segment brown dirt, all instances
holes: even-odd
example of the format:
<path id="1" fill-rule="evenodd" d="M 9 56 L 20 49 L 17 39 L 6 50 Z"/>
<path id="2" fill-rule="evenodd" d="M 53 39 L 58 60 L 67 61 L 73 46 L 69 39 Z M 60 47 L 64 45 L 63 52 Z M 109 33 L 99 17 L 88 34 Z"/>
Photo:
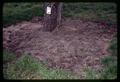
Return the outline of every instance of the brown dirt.
<path id="1" fill-rule="evenodd" d="M 116 31 L 115 25 L 111 25 L 109 26 L 106 24 L 90 22 L 85 22 L 81 20 L 71 20 L 69 19 L 65 20 L 60 28 L 56 28 L 53 32 L 49 33 L 50 32 L 42 32 L 41 29 L 43 26 L 41 20 L 37 21 L 37 18 L 35 18 L 35 19 L 29 22 L 25 22 L 25 21 L 16 25 L 12 25 L 6 28 L 3 28 L 3 47 L 8 50 L 13 52 L 17 55 L 26 54 L 30 54 L 34 56 L 44 63 L 49 67 L 57 69 L 67 69 L 72 71 L 75 73 L 81 72 L 80 71 L 80 70 L 86 67 L 89 67 L 93 69 L 97 70 L 101 69 L 102 65 L 100 62 L 100 58 L 108 54 L 107 50 L 106 50 L 113 35 Z"/>

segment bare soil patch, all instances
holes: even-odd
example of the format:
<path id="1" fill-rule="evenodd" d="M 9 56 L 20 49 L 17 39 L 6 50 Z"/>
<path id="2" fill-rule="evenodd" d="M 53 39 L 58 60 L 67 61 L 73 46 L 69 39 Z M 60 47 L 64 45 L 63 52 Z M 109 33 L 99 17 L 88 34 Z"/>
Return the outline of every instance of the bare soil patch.
<path id="1" fill-rule="evenodd" d="M 108 55 L 107 48 L 111 39 L 112 39 L 113 34 L 116 32 L 116 26 L 114 25 L 108 25 L 104 23 L 96 23 L 88 21 L 85 22 L 81 20 L 74 20 L 66 19 L 63 23 L 61 27 L 57 28 L 52 32 L 51 33 L 47 32 L 42 32 L 41 29 L 43 26 L 43 25 L 40 18 L 40 21 L 39 18 L 35 18 L 31 21 L 27 22 L 26 21 L 19 23 L 16 25 L 12 25 L 6 28 L 3 28 L 3 47 L 8 50 L 13 52 L 18 56 L 20 56 L 22 54 L 30 54 L 37 58 L 42 62 L 46 64 L 49 68 L 62 69 L 70 70 L 75 73 L 79 73 L 81 69 L 82 70 L 87 67 L 89 67 L 96 70 L 100 70 L 102 68 L 102 64 L 100 62 L 100 58 L 106 55 Z"/>

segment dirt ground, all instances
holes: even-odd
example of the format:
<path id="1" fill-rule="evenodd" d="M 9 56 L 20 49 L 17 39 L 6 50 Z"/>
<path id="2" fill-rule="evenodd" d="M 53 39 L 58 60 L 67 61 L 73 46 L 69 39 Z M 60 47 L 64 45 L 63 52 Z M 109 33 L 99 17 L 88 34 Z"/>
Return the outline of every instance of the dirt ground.
<path id="1" fill-rule="evenodd" d="M 42 62 L 46 64 L 49 68 L 62 69 L 70 70 L 71 71 L 75 73 L 79 73 L 82 70 L 87 67 L 89 67 L 96 70 L 100 70 L 102 68 L 102 64 L 100 62 L 100 58 L 106 55 L 108 55 L 107 48 L 111 39 L 113 35 L 116 31 L 115 25 L 108 25 L 104 23 L 97 23 L 88 21 L 76 20 L 72 20 L 68 19 L 64 20 L 61 27 L 57 28 L 52 32 L 51 33 L 47 32 L 42 32 L 41 29 L 43 27 L 42 22 L 43 21 L 39 18 L 34 18 L 30 21 L 27 21 L 29 22 L 24 21 L 15 25 L 12 25 L 6 28 L 3 28 L 3 47 L 8 50 L 13 52 L 18 56 L 20 56 L 22 54 L 30 54 L 37 58 Z"/>

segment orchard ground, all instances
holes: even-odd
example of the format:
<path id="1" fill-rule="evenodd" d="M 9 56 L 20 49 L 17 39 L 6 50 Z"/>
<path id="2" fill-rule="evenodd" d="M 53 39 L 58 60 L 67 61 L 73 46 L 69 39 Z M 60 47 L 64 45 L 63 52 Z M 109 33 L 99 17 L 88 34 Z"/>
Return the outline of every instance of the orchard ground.
<path id="1" fill-rule="evenodd" d="M 64 4 L 64 10 L 67 10 L 62 14 L 66 17 L 62 20 L 62 25 L 58 28 L 57 28 L 52 32 L 51 33 L 47 32 L 42 32 L 41 30 L 43 27 L 43 17 L 40 16 L 41 11 L 38 16 L 40 17 L 36 17 L 35 13 L 37 10 L 39 6 L 38 5 L 34 6 L 33 4 L 25 4 L 20 6 L 16 4 L 11 7 L 6 7 L 8 6 L 12 6 L 9 4 L 5 6 L 4 15 L 5 28 L 3 28 L 3 42 L 4 52 L 3 56 L 4 62 L 4 78 L 9 79 L 113 79 L 117 78 L 117 56 L 116 58 L 117 52 L 117 40 L 114 35 L 117 34 L 117 28 L 115 19 L 114 6 L 106 3 L 104 8 L 99 4 L 98 6 L 94 7 L 92 7 L 96 5 L 90 6 L 93 5 L 89 3 L 83 4 L 85 3 L 81 3 L 82 7 L 77 14 L 74 14 L 75 11 L 68 14 L 66 12 L 70 12 L 68 7 L 67 9 L 67 5 L 72 5 L 71 3 L 67 4 L 67 2 L 65 6 Z M 94 12 L 88 9 L 92 9 L 98 11 L 99 11 L 89 16 L 87 11 L 92 12 Z M 15 8 L 18 9 L 19 14 L 16 13 L 11 10 L 11 8 Z M 30 14 L 26 13 L 29 9 L 29 12 L 35 11 L 34 14 Z M 24 21 L 22 20 L 29 20 L 26 17 L 27 15 L 30 21 Z M 26 10 L 21 10 L 24 6 Z M 114 9 L 109 11 L 109 7 Z M 78 8 L 79 3 L 75 9 L 79 9 Z M 9 14 L 7 13 L 8 11 L 13 13 Z M 80 13 L 84 13 L 85 16 L 84 16 Z M 101 12 L 100 18 L 99 16 L 100 12 Z M 33 7 L 31 8 L 26 8 L 28 7 Z M 85 9 L 86 11 L 87 9 L 86 14 L 85 13 Z M 32 21 L 30 19 L 33 17 Z M 111 17 L 107 16 L 110 15 Z M 72 6 L 75 7 L 75 5 Z"/>

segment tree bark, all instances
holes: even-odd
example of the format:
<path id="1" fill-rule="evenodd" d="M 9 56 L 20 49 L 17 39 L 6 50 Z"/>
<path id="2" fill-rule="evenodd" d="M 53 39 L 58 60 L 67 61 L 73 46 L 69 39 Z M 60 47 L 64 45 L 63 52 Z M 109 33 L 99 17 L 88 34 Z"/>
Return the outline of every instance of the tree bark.
<path id="1" fill-rule="evenodd" d="M 57 21 L 57 26 L 60 26 L 62 21 L 61 22 L 61 17 L 62 7 L 62 3 L 59 3 L 58 6 L 58 12 L 57 10 L 58 14 Z"/>
<path id="2" fill-rule="evenodd" d="M 61 21 L 61 10 L 62 4 L 58 2 L 53 2 L 49 3 L 45 3 L 44 8 L 44 24 L 43 31 L 53 31 L 56 27 L 60 25 Z M 47 13 L 47 7 L 51 8 L 51 13 Z"/>

